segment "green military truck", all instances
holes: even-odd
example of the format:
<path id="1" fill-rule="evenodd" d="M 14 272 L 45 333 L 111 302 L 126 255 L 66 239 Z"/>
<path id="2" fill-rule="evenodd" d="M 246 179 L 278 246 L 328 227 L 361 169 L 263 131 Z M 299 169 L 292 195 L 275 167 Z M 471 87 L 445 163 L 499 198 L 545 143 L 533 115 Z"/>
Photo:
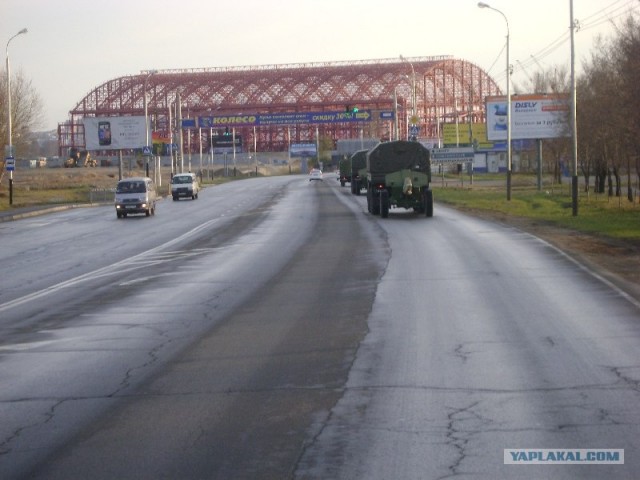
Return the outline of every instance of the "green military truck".
<path id="1" fill-rule="evenodd" d="M 368 150 L 360 150 L 353 154 L 350 159 L 351 193 L 356 195 L 360 195 L 361 189 L 366 187 L 366 157 Z"/>
<path id="2" fill-rule="evenodd" d="M 345 158 L 339 161 L 339 180 L 342 187 L 344 187 L 347 182 L 351 182 L 351 177 L 350 158 Z"/>
<path id="3" fill-rule="evenodd" d="M 401 140 L 381 143 L 368 152 L 366 160 L 367 189 L 367 198 L 368 212 L 386 218 L 391 208 L 400 208 L 411 209 L 428 217 L 433 217 L 433 193 L 430 188 L 431 174 L 430 153 L 428 149 L 418 142 Z"/>

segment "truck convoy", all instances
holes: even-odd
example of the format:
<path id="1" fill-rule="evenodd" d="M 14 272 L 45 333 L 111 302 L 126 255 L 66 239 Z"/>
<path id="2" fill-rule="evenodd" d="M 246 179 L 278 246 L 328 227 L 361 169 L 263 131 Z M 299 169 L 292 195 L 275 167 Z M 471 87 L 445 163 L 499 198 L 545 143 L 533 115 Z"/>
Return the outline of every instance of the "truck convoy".
<path id="1" fill-rule="evenodd" d="M 391 208 L 400 208 L 411 209 L 428 217 L 433 217 L 433 192 L 430 188 L 431 176 L 430 151 L 419 142 L 399 140 L 381 143 L 366 153 L 367 206 L 370 213 L 386 218 Z"/>
<path id="2" fill-rule="evenodd" d="M 361 188 L 366 188 L 366 159 L 368 150 L 361 150 L 354 153 L 350 158 L 351 194 L 360 195 Z"/>

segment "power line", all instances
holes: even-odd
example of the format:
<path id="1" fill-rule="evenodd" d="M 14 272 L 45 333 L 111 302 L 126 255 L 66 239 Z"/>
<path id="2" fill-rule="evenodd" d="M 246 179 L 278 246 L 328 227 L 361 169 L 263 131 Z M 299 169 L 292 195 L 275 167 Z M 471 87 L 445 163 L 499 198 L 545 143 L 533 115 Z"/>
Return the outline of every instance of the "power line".
<path id="1" fill-rule="evenodd" d="M 636 0 L 616 0 L 616 1 L 586 17 L 579 23 L 577 32 L 584 31 L 612 21 L 621 16 L 637 11 L 638 4 Z M 570 32 L 566 31 L 554 40 L 548 45 L 531 56 L 529 60 L 525 60 L 520 64 L 526 75 L 526 68 L 550 55 L 563 46 L 570 40 Z"/>

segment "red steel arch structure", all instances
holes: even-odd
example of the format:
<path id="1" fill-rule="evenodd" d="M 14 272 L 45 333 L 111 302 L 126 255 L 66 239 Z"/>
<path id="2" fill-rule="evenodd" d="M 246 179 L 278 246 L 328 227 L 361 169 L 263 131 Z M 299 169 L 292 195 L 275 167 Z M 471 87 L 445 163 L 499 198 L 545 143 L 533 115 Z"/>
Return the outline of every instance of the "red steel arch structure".
<path id="1" fill-rule="evenodd" d="M 314 125 L 278 125 L 238 128 L 237 132 L 252 150 L 257 147 L 258 151 L 286 151 L 289 143 L 315 141 L 316 134 L 333 140 L 366 137 L 384 140 L 393 138 L 394 128 L 389 120 L 381 120 L 379 113 L 393 111 L 396 97 L 399 138 L 406 138 L 407 123 L 414 107 L 419 126 L 420 138 L 438 139 L 441 124 L 457 121 L 485 121 L 484 97 L 502 94 L 495 81 L 481 69 L 472 63 L 446 56 L 370 60 L 173 70 L 143 71 L 139 74 L 117 78 L 100 85 L 83 98 L 70 112 L 70 119 L 58 127 L 60 155 L 69 147 L 84 147 L 83 116 L 144 116 L 144 98 L 146 86 L 148 116 L 153 130 L 169 132 L 170 119 L 175 119 L 178 113 L 175 107 L 179 98 L 182 118 L 196 118 L 202 116 L 267 114 L 326 111 L 344 111 L 348 105 L 372 112 L 372 121 Z"/>

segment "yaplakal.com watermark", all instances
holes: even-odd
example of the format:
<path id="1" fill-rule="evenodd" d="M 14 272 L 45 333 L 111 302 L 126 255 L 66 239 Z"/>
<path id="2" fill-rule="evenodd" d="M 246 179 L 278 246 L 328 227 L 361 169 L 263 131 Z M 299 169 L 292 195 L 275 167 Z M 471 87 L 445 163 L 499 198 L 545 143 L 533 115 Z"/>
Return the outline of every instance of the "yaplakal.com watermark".
<path id="1" fill-rule="evenodd" d="M 517 464 L 521 465 L 526 464 L 624 464 L 624 449 L 504 449 L 504 464 Z"/>

